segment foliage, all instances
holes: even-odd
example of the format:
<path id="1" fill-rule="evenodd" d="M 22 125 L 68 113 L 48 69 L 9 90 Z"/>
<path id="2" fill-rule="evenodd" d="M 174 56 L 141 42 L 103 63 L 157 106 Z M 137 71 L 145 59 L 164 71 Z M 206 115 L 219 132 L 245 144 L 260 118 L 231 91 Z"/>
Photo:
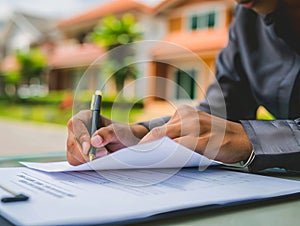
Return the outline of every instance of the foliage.
<path id="1" fill-rule="evenodd" d="M 0 99 L 0 117 L 13 119 L 40 122 L 55 123 L 57 124 L 66 125 L 68 121 L 72 116 L 73 111 L 72 107 L 66 108 L 61 108 L 61 102 L 65 94 L 61 92 L 54 93 L 50 93 L 48 97 L 38 97 L 30 99 L 20 100 L 23 102 L 15 103 L 10 101 L 6 99 Z M 131 123 L 136 122 L 142 111 L 141 105 L 134 105 L 130 111 L 128 116 L 128 110 L 127 106 L 117 106 L 113 113 L 112 107 L 113 99 L 108 98 L 102 106 L 101 113 L 103 115 L 110 118 L 113 116 L 114 120 L 125 123 Z M 86 105 L 89 105 L 90 97 L 86 101 Z"/>
<path id="2" fill-rule="evenodd" d="M 4 76 L 4 79 L 5 83 L 10 84 L 19 84 L 21 80 L 21 75 L 19 71 L 6 71 L 8 72 L 3 72 Z"/>
<path id="3" fill-rule="evenodd" d="M 108 16 L 102 19 L 90 35 L 90 36 L 95 43 L 100 45 L 110 50 L 111 49 L 116 47 L 120 45 L 127 44 L 135 41 L 141 38 L 142 34 L 136 30 L 136 22 L 134 16 L 130 14 L 125 14 L 119 19 L 114 16 Z"/>
<path id="4" fill-rule="evenodd" d="M 19 51 L 21 50 L 16 51 L 15 55 L 17 60 L 20 65 L 20 73 L 22 77 L 22 81 L 25 83 L 29 84 L 31 78 L 40 78 L 44 72 L 46 68 L 46 58 L 43 52 L 37 48 L 26 51 Z"/>
<path id="5" fill-rule="evenodd" d="M 130 14 L 125 14 L 119 19 L 114 16 L 108 16 L 102 19 L 89 36 L 95 43 L 100 45 L 108 50 L 112 50 L 112 49 L 117 47 L 123 45 L 136 41 L 140 39 L 142 35 L 136 28 L 136 22 L 134 16 Z M 138 73 L 134 65 L 130 65 L 127 63 L 130 59 L 134 52 L 129 48 L 125 48 L 115 54 L 110 54 L 108 62 L 105 64 L 106 68 L 102 69 L 106 72 L 103 74 L 111 75 L 115 82 L 118 93 L 123 89 L 126 79 L 132 78 L 135 79 Z"/>

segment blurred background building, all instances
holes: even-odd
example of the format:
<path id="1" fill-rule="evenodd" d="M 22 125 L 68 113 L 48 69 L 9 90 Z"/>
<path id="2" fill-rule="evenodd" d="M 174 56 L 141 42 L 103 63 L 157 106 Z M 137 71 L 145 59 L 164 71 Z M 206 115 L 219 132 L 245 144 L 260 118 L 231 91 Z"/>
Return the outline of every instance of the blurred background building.
<path id="1" fill-rule="evenodd" d="M 212 80 L 215 64 L 215 60 L 218 53 L 227 43 L 228 29 L 233 17 L 234 5 L 234 0 L 158 0 L 153 4 L 146 4 L 146 1 L 128 0 L 111 0 L 87 10 L 63 19 L 57 18 L 43 18 L 21 12 L 14 12 L 5 24 L 1 23 L 0 43 L 1 53 L 0 58 L 1 62 L 0 93 L 8 92 L 9 79 L 4 79 L 15 74 L 11 72 L 20 70 L 21 66 L 15 51 L 28 52 L 37 47 L 45 57 L 45 65 L 41 69 L 42 73 L 33 79 L 20 80 L 21 83 L 28 83 L 28 87 L 33 83 L 37 83 L 49 91 L 56 90 L 74 90 L 83 74 L 96 59 L 110 50 L 107 46 L 102 46 L 89 39 L 90 35 L 104 18 L 112 15 L 117 18 L 130 14 L 135 18 L 137 30 L 142 34 L 139 40 L 152 40 L 151 44 L 142 46 L 135 50 L 137 59 L 151 59 L 150 62 L 137 64 L 137 77 L 124 81 L 127 82 L 137 78 L 149 77 L 151 82 L 146 84 L 142 82 L 136 84 L 130 92 L 134 96 L 138 98 L 148 96 L 146 104 L 164 101 L 164 100 L 183 101 L 190 99 L 199 101 L 203 98 L 206 89 Z M 114 83 L 109 81 L 105 91 L 108 95 L 116 94 L 118 90 Z M 191 59 L 191 55 L 185 55 L 188 49 L 208 66 L 210 70 L 195 60 Z M 170 44 L 156 43 L 153 40 L 166 42 Z M 95 81 L 90 81 L 92 88 Z M 16 89 L 24 86 L 17 85 Z M 171 84 L 165 81 L 174 81 Z"/>

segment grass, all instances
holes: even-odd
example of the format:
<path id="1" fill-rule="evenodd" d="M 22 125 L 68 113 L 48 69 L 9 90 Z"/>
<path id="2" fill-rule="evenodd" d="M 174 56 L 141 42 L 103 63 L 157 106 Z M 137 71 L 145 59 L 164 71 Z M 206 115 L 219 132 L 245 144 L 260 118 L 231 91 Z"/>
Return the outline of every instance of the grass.
<path id="1" fill-rule="evenodd" d="M 43 122 L 53 123 L 60 124 L 66 124 L 67 120 L 71 117 L 71 111 L 62 111 L 57 107 L 53 105 L 37 105 L 19 104 L 9 103 L 1 101 L 0 104 L 0 116 L 4 118 L 8 118 L 12 119 L 28 121 Z"/>
<path id="2" fill-rule="evenodd" d="M 72 117 L 72 108 L 60 109 L 59 105 L 47 104 L 43 104 L 39 105 L 35 104 L 34 105 L 21 103 L 17 104 L 2 100 L 0 102 L 0 117 L 4 118 L 8 118 L 18 120 L 30 121 L 41 122 L 53 123 L 62 125 L 66 125 L 68 120 Z M 134 108 L 129 112 L 125 109 L 120 108 L 116 109 L 112 112 L 111 108 L 102 108 L 102 114 L 107 117 L 111 118 L 116 121 L 127 123 L 131 123 L 136 121 L 137 116 L 142 113 L 142 109 L 136 109 Z"/>
<path id="3" fill-rule="evenodd" d="M 72 117 L 73 94 L 65 91 L 54 91 L 56 92 L 51 92 L 45 97 L 39 97 L 20 100 L 14 99 L 0 98 L 0 117 L 2 117 L 21 120 L 52 123 L 66 125 L 68 120 Z M 143 113 L 142 102 L 136 102 L 133 100 L 128 100 L 122 105 L 114 105 L 115 97 L 104 96 L 102 103 L 102 109 L 101 114 L 115 121 L 126 123 L 132 123 L 137 121 L 137 118 Z M 87 92 L 83 92 L 76 96 L 76 108 L 74 112 L 78 112 L 78 109 L 89 109 L 90 96 L 94 93 Z M 264 107 L 260 106 L 257 112 L 257 119 L 262 120 L 271 120 L 275 119 Z M 137 104 L 129 111 L 128 106 L 129 102 Z"/>

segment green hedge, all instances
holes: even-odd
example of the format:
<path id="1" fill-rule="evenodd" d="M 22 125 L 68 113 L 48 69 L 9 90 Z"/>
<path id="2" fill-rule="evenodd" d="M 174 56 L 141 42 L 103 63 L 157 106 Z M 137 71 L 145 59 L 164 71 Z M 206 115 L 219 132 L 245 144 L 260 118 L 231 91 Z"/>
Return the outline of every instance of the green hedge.
<path id="1" fill-rule="evenodd" d="M 44 105 L 59 106 L 63 104 L 65 102 L 69 102 L 68 105 L 71 105 L 73 102 L 73 95 L 74 94 L 63 91 L 57 91 L 53 92 L 50 92 L 47 96 L 43 97 L 32 97 L 24 99 L 19 98 L 15 97 L 9 97 L 1 96 L 0 100 L 9 100 L 17 103 L 17 104 L 40 105 Z M 117 102 L 116 101 L 116 97 L 114 96 L 105 96 L 102 100 L 102 106 L 105 108 L 111 108 L 112 106 L 124 108 L 127 108 L 131 106 L 134 108 L 141 109 L 144 107 L 143 101 L 141 100 L 138 101 L 134 99 L 125 99 L 121 101 Z M 90 93 L 86 93 L 78 97 L 79 96 L 74 97 L 76 98 L 75 103 L 82 105 L 87 107 L 85 108 L 89 108 L 92 94 Z"/>

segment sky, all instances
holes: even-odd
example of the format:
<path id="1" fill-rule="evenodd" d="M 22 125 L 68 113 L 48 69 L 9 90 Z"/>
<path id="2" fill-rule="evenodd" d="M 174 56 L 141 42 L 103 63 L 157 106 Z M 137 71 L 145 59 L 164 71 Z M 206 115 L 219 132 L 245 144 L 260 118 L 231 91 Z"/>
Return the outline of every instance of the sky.
<path id="1" fill-rule="evenodd" d="M 30 12 L 33 14 L 39 15 L 47 17 L 54 17 L 65 18 L 73 15 L 77 13 L 83 12 L 95 6 L 98 6 L 106 2 L 113 1 L 111 0 L 0 0 L 0 20 L 6 18 L 10 15 L 12 11 L 17 10 L 21 11 Z M 162 0 L 135 0 L 148 4 L 154 4 Z"/>

